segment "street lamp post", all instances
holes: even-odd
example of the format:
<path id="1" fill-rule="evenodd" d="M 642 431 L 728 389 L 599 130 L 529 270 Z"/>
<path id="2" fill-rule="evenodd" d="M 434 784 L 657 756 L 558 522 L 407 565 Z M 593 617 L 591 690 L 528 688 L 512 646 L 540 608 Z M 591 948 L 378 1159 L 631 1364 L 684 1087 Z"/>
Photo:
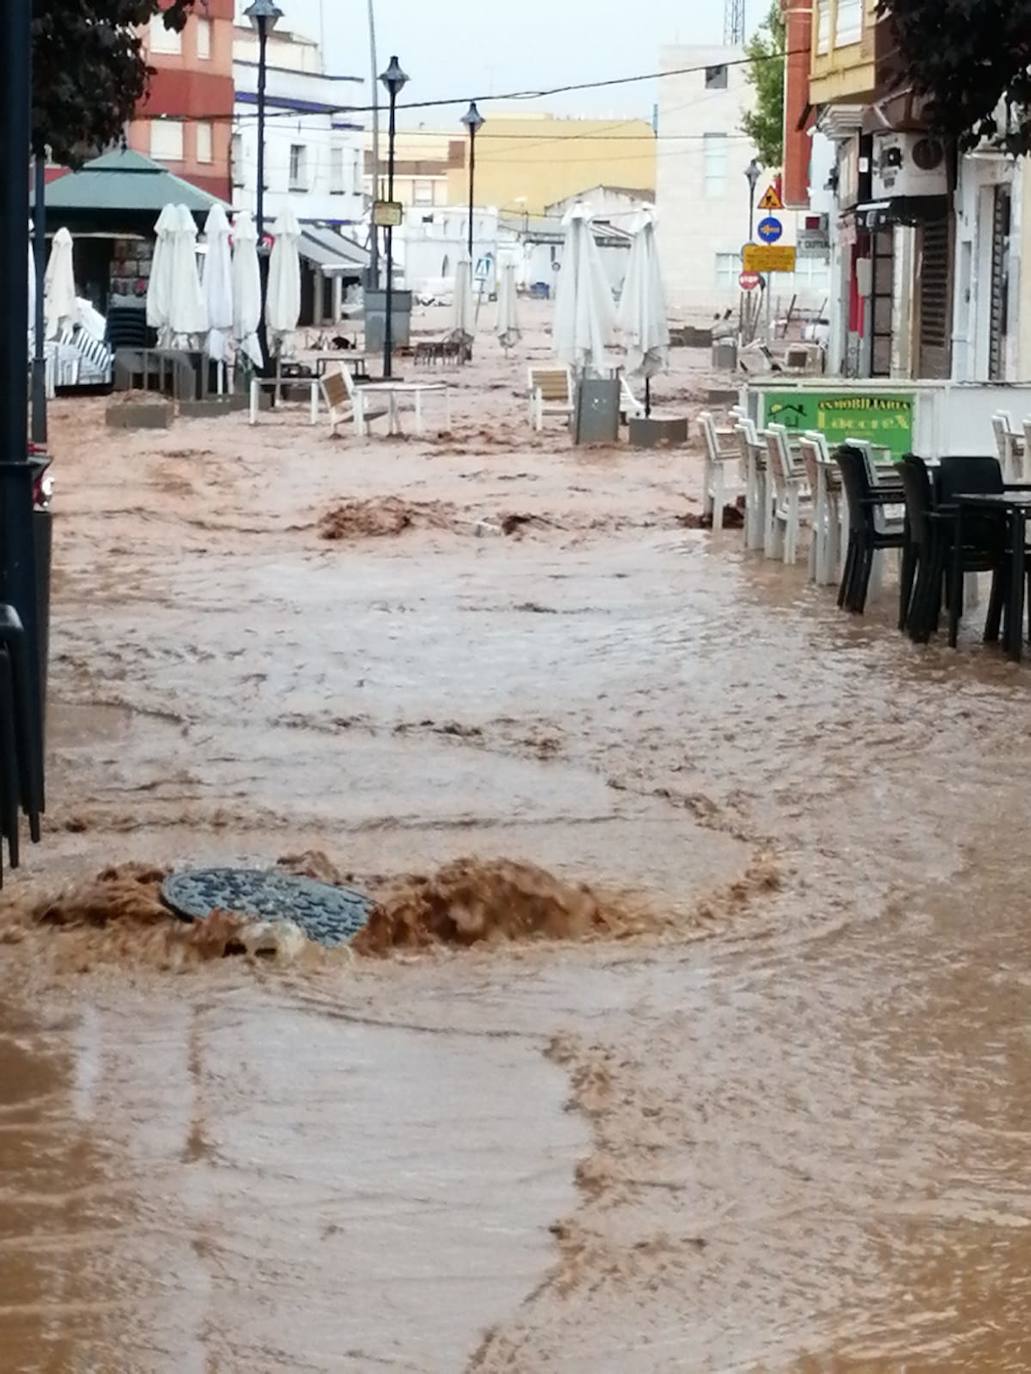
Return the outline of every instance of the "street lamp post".
<path id="1" fill-rule="evenodd" d="M 400 66 L 397 56 L 392 56 L 388 68 L 379 78 L 389 94 L 388 159 L 388 177 L 387 200 L 392 204 L 394 200 L 396 125 L 396 109 L 398 97 L 410 79 Z M 383 376 L 389 379 L 392 375 L 393 329 L 393 225 L 388 225 L 386 229 L 386 292 Z"/>
<path id="2" fill-rule="evenodd" d="M 34 209 L 32 238 L 33 244 L 33 268 L 35 285 L 34 338 L 34 351 L 31 373 L 31 437 L 34 445 L 45 449 L 48 441 L 48 425 L 46 392 L 45 317 L 46 232 L 46 151 L 36 146 L 34 150 Z"/>
<path id="3" fill-rule="evenodd" d="M 461 121 L 469 135 L 469 196 L 468 219 L 468 250 L 471 265 L 474 259 L 474 216 L 475 194 L 475 159 L 476 137 L 486 120 L 480 113 L 474 100 Z"/>
<path id="4" fill-rule="evenodd" d="M 261 375 L 270 376 L 266 319 L 269 272 L 269 262 L 265 247 L 264 224 L 266 103 L 268 38 L 283 13 L 274 0 L 253 0 L 244 13 L 258 35 L 259 45 L 258 84 L 258 138 L 257 161 L 256 218 L 261 285 L 261 313 L 258 329 L 258 336 L 262 360 Z"/>
<path id="5" fill-rule="evenodd" d="M 36 527 L 33 516 L 35 468 L 28 460 L 28 351 L 26 345 L 29 299 L 27 194 L 30 183 L 32 26 L 33 0 L 8 0 L 4 8 L 5 55 L 8 68 L 0 88 L 0 262 L 4 275 L 4 292 L 0 312 L 0 600 L 13 605 L 24 627 L 27 664 L 32 686 L 28 747 L 34 755 L 38 779 L 43 778 L 43 681 L 37 570 Z"/>
<path id="6" fill-rule="evenodd" d="M 755 200 L 757 185 L 762 173 L 762 169 L 758 159 L 753 157 L 745 172 L 749 187 L 749 232 L 748 239 L 749 243 L 754 241 Z"/>

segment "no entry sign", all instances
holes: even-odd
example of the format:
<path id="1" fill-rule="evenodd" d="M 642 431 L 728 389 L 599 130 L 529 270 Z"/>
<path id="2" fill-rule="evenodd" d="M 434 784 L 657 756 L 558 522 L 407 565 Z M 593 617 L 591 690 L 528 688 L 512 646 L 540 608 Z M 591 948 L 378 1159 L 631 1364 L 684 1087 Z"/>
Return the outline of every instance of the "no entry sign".
<path id="1" fill-rule="evenodd" d="M 739 277 L 739 282 L 740 288 L 744 291 L 752 291 L 759 287 L 761 283 L 761 278 L 759 274 L 752 272 L 742 272 Z"/>

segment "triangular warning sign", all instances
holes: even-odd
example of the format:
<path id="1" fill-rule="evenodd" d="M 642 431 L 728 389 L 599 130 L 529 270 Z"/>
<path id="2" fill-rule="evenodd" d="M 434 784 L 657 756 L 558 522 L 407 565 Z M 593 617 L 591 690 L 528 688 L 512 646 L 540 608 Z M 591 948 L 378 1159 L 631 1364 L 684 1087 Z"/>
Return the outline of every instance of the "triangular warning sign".
<path id="1" fill-rule="evenodd" d="M 778 211 L 784 209 L 784 204 L 780 195 L 775 185 L 771 184 L 766 191 L 759 203 L 759 209 L 766 211 Z"/>

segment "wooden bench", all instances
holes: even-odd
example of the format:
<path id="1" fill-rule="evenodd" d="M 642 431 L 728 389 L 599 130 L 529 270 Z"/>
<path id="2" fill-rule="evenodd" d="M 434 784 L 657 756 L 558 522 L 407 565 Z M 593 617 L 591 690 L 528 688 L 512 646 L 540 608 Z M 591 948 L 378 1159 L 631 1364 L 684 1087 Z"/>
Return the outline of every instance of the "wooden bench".
<path id="1" fill-rule="evenodd" d="M 549 367 L 545 368 L 531 367 L 529 371 L 530 422 L 538 432 L 543 430 L 545 416 L 563 416 L 568 422 L 573 413 L 573 397 L 574 391 L 571 370 L 567 367 Z"/>

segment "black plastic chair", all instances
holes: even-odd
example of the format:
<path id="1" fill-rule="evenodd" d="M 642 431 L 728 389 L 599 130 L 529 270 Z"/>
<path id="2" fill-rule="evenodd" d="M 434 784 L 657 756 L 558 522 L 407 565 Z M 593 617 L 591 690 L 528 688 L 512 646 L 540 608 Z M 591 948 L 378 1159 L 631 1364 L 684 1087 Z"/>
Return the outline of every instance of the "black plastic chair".
<path id="1" fill-rule="evenodd" d="M 881 550 L 905 548 L 906 539 L 903 531 L 878 528 L 877 516 L 887 505 L 899 505 L 903 500 L 900 488 L 875 486 L 870 478 L 865 456 L 859 448 L 845 444 L 834 454 L 842 476 L 842 483 L 849 511 L 849 541 L 844 570 L 838 596 L 838 605 L 856 614 L 864 614 L 875 554 Z"/>
<path id="2" fill-rule="evenodd" d="M 5 647 L 0 647 L 0 834 L 7 843 L 10 866 L 17 869 L 20 862 L 20 780 L 18 726 L 10 655 Z M 0 884 L 2 884 L 2 865 L 0 865 Z"/>
<path id="3" fill-rule="evenodd" d="M 908 453 L 898 465 L 906 506 L 906 535 L 900 591 L 899 630 L 908 632 L 918 642 L 926 642 L 938 618 L 944 562 L 937 545 L 941 535 L 940 523 L 934 519 L 934 495 L 929 472 L 923 458 Z"/>
<path id="4" fill-rule="evenodd" d="M 37 717 L 29 659 L 29 650 L 21 620 L 12 606 L 0 602 L 0 749 L 3 755 L 3 768 L 13 780 L 16 812 L 19 803 L 29 820 L 31 841 L 39 842 L 41 835 L 41 817 L 45 809 L 42 757 L 41 723 Z M 0 829 L 8 840 L 12 867 L 17 867 L 17 830 L 6 823 L 5 782 L 0 779 Z"/>
<path id="5" fill-rule="evenodd" d="M 964 579 L 967 573 L 993 572 L 993 581 L 985 632 L 985 640 L 998 640 L 1005 599 L 1006 584 L 1004 575 L 1007 559 L 1005 514 L 988 511 L 964 512 L 961 523 L 957 518 L 956 497 L 961 494 L 1001 494 L 1004 490 L 1003 474 L 998 458 L 981 456 L 951 456 L 942 459 L 938 480 L 938 507 L 949 520 L 947 571 L 949 615 L 949 645 L 955 649 L 964 605 Z"/>

